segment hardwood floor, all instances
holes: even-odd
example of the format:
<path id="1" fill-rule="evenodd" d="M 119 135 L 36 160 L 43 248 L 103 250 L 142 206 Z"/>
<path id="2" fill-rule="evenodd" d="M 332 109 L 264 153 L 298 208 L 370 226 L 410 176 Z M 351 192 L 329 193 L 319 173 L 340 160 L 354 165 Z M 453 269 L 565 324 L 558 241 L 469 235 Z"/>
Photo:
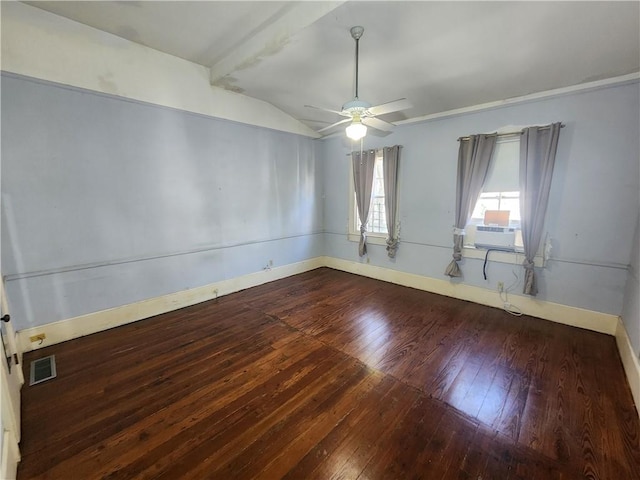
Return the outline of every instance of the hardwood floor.
<path id="1" fill-rule="evenodd" d="M 640 479 L 640 424 L 613 337 L 524 316 L 515 318 L 503 311 L 324 268 L 31 353 L 24 357 L 25 372 L 31 360 L 55 353 L 59 377 L 23 390 L 22 460 L 18 479 L 198 479 L 202 478 L 373 479 Z"/>

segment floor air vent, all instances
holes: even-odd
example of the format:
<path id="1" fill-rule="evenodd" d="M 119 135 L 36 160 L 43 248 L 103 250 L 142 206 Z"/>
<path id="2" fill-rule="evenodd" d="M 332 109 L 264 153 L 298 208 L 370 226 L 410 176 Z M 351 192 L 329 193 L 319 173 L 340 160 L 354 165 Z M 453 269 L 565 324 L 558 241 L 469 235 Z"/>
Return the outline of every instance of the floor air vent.
<path id="1" fill-rule="evenodd" d="M 31 362 L 30 375 L 30 381 L 29 386 L 34 385 L 56 377 L 56 373 L 55 354 L 50 356 L 35 360 Z"/>

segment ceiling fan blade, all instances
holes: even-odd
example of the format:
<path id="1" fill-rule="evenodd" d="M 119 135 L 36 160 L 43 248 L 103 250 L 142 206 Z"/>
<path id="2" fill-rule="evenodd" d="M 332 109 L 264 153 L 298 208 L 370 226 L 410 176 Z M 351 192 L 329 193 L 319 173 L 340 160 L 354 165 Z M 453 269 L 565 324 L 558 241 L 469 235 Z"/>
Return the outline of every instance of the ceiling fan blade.
<path id="1" fill-rule="evenodd" d="M 329 109 L 323 107 L 319 107 L 311 105 L 304 105 L 305 107 L 310 108 L 316 109 L 328 112 L 333 113 L 350 118 L 350 115 L 347 114 L 340 111 Z"/>
<path id="2" fill-rule="evenodd" d="M 396 100 L 383 104 L 371 107 L 368 110 L 371 114 L 376 116 L 394 112 L 410 108 L 413 106 L 406 98 Z"/>
<path id="3" fill-rule="evenodd" d="M 347 118 L 332 124 L 319 130 L 317 130 L 317 133 L 322 133 L 331 129 L 341 124 L 343 124 L 351 121 L 351 118 Z"/>
<path id="4" fill-rule="evenodd" d="M 373 129 L 369 131 L 371 135 L 377 137 L 385 137 L 391 134 L 393 132 L 387 131 L 383 131 L 375 129 Z"/>
<path id="5" fill-rule="evenodd" d="M 363 117 L 362 122 L 364 125 L 369 126 L 375 129 L 389 132 L 393 129 L 394 125 L 385 121 L 372 117 Z"/>
<path id="6" fill-rule="evenodd" d="M 333 122 L 328 121 L 320 120 L 319 120 L 308 118 L 302 118 L 298 120 L 304 123 L 311 123 L 327 125 Z"/>

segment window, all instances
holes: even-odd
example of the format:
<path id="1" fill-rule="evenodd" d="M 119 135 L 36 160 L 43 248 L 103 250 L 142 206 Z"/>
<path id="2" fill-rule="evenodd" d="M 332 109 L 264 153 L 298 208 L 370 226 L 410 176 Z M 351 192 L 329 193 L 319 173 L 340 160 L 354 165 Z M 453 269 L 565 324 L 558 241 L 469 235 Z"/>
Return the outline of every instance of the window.
<path id="1" fill-rule="evenodd" d="M 387 234 L 388 232 L 386 220 L 385 205 L 384 182 L 384 177 L 382 159 L 381 153 L 376 153 L 373 182 L 371 206 L 369 212 L 369 220 L 367 226 L 368 233 Z M 354 201 L 354 205 L 355 230 L 359 231 L 361 223 L 355 202 L 355 192 L 353 193 Z"/>
<path id="2" fill-rule="evenodd" d="M 497 247 L 504 252 L 497 252 L 492 256 L 492 260 L 513 264 L 521 263 L 524 250 L 521 227 L 523 219 L 519 210 L 520 196 L 520 161 L 521 133 L 526 133 L 523 127 L 508 126 L 500 129 L 494 151 L 489 163 L 487 174 L 478 199 L 471 214 L 471 219 L 465 226 L 464 245 L 462 257 L 488 259 L 488 250 Z M 534 190 L 537 188 L 546 201 L 554 162 L 560 123 L 555 123 L 550 125 L 535 127 L 539 130 L 549 130 L 550 135 L 538 136 L 535 149 L 528 146 L 527 155 L 536 165 L 545 179 L 542 185 L 536 186 L 530 177 L 527 181 Z M 534 242 L 539 243 L 537 254 L 532 258 L 526 257 L 536 265 L 543 268 L 551 245 L 548 235 L 541 235 L 541 231 L 537 230 Z M 459 272 L 450 264 L 447 268 L 447 275 L 456 276 Z M 533 270 L 528 269 L 527 275 L 533 274 Z M 500 133 L 500 130 L 513 133 Z M 544 219 L 536 218 L 536 222 Z M 538 162 L 548 162 L 548 165 Z"/>
<path id="3" fill-rule="evenodd" d="M 372 243 L 376 243 L 376 237 L 386 242 L 388 231 L 385 208 L 384 177 L 384 173 L 382 155 L 382 149 L 376 152 L 374 171 L 371 203 L 369 211 L 369 219 L 367 225 L 367 234 L 368 240 Z M 350 168 L 350 192 L 349 221 L 349 235 L 351 240 L 359 240 L 360 220 L 355 199 L 355 193 L 353 183 L 353 173 Z"/>
<path id="4" fill-rule="evenodd" d="M 520 207 L 519 203 L 520 191 L 511 191 L 509 192 L 482 192 L 477 202 L 471 218 L 470 224 L 481 225 L 485 224 L 485 215 L 489 212 L 493 211 L 508 212 L 508 226 L 520 228 Z"/>
<path id="5" fill-rule="evenodd" d="M 465 247 L 498 248 L 515 251 L 523 251 L 522 235 L 520 229 L 519 153 L 520 135 L 499 138 L 496 144 L 482 192 L 476 204 L 469 222 L 465 229 Z M 490 234 L 484 233 L 490 229 Z M 482 233 L 478 234 L 479 229 Z"/>

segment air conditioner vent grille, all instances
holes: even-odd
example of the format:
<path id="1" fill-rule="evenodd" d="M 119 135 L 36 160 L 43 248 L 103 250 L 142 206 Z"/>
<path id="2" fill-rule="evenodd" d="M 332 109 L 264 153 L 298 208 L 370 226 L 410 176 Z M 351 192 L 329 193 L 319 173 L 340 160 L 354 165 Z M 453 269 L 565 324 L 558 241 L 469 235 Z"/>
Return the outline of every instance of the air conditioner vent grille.
<path id="1" fill-rule="evenodd" d="M 55 354 L 50 356 L 38 359 L 31 362 L 30 371 L 30 386 L 55 378 L 57 374 L 55 360 Z"/>
<path id="2" fill-rule="evenodd" d="M 497 226 L 477 226 L 476 229 L 478 231 L 491 232 L 508 233 L 515 232 L 515 229 L 513 228 Z"/>

